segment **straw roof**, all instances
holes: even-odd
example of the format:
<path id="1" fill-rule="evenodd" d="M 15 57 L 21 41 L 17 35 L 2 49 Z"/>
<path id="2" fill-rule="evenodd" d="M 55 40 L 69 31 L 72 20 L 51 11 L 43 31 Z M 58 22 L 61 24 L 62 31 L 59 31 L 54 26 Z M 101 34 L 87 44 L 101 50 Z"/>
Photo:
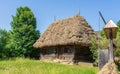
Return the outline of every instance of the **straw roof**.
<path id="1" fill-rule="evenodd" d="M 77 45 L 88 46 L 90 43 L 90 39 L 91 35 L 94 35 L 95 34 L 93 30 L 89 24 L 88 26 L 88 24 L 84 18 L 78 14 L 72 17 L 57 21 L 53 22 L 48 28 L 40 37 L 34 44 L 33 46 L 37 48 L 41 48 L 53 46 L 64 45 Z"/>

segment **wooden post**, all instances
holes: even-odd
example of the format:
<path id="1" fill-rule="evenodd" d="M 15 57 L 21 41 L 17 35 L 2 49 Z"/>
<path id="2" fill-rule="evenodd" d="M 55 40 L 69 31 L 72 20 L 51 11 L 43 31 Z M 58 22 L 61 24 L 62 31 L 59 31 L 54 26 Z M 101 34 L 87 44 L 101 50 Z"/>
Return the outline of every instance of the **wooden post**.
<path id="1" fill-rule="evenodd" d="M 109 52 L 109 61 L 113 61 L 113 42 L 112 38 L 113 40 L 112 34 L 112 30 L 111 28 L 109 36 L 110 38 L 109 37 L 110 41 Z"/>
<path id="2" fill-rule="evenodd" d="M 59 54 L 58 47 L 56 47 L 55 50 L 55 55 L 58 60 L 59 58 Z"/>
<path id="3" fill-rule="evenodd" d="M 113 61 L 113 43 L 112 39 L 110 39 L 110 43 L 109 54 L 109 61 Z"/>

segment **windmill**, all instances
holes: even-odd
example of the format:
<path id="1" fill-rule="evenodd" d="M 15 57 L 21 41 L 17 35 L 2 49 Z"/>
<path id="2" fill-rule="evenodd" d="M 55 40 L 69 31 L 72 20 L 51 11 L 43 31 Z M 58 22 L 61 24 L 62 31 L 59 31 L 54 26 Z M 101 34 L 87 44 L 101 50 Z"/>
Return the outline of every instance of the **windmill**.
<path id="1" fill-rule="evenodd" d="M 99 15 L 100 15 L 105 25 L 104 28 L 103 28 L 107 39 L 109 39 L 109 48 L 107 52 L 108 52 L 108 56 L 109 58 L 107 64 L 106 63 L 102 69 L 100 67 L 100 66 L 99 67 L 101 70 L 98 74 L 110 74 L 108 73 L 114 74 L 118 74 L 117 68 L 114 62 L 113 48 L 113 39 L 117 37 L 116 36 L 118 29 L 117 25 L 111 20 L 110 20 L 106 23 L 105 19 L 103 17 L 101 12 L 99 10 Z M 107 54 L 103 55 L 106 56 L 106 55 Z M 112 65 L 113 63 L 114 65 L 115 66 Z M 103 59 L 105 59 L 104 57 Z M 100 58 L 99 60 L 101 60 Z M 99 65 L 100 65 L 99 63 L 98 66 Z M 100 53 L 99 52 L 99 54 L 100 54 Z M 100 57 L 100 56 L 99 55 L 99 57 Z"/>
<path id="2" fill-rule="evenodd" d="M 107 39 L 109 39 L 110 45 L 109 43 L 108 55 L 109 59 L 108 57 L 108 62 L 113 62 L 114 61 L 113 50 L 113 39 L 117 37 L 116 36 L 118 28 L 115 23 L 111 20 L 106 23 L 106 22 L 103 16 L 102 15 L 102 14 L 99 10 L 99 15 L 100 15 L 105 25 L 104 28 L 103 28 Z M 106 54 L 105 53 L 105 55 L 106 55 Z"/>

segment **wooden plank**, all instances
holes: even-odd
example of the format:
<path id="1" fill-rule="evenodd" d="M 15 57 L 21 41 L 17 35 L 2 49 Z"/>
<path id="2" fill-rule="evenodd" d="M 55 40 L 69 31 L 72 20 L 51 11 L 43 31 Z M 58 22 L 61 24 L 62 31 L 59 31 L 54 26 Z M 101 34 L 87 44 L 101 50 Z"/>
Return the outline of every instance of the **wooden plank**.
<path id="1" fill-rule="evenodd" d="M 109 58 L 108 53 L 108 49 L 103 49 L 105 50 L 98 50 L 98 61 L 99 59 L 98 63 L 99 69 L 100 69 L 107 63 Z"/>

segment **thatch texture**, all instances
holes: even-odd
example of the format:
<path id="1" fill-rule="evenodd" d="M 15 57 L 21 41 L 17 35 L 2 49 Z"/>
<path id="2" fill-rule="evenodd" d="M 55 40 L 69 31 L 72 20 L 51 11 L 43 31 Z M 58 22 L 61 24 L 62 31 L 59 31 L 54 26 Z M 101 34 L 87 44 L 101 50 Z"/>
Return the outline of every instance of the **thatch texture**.
<path id="1" fill-rule="evenodd" d="M 88 24 L 84 18 L 78 14 L 79 15 L 76 15 L 72 17 L 65 19 L 53 22 L 48 28 L 35 43 L 34 46 L 34 47 L 39 48 L 47 47 L 51 46 L 66 45 L 77 45 L 88 46 L 90 43 L 90 39 L 91 35 L 95 34 L 90 25 L 88 25 Z"/>
<path id="2" fill-rule="evenodd" d="M 113 62 L 108 62 L 107 64 L 103 66 L 103 68 L 96 74 L 118 74 L 118 70 L 116 64 Z"/>

